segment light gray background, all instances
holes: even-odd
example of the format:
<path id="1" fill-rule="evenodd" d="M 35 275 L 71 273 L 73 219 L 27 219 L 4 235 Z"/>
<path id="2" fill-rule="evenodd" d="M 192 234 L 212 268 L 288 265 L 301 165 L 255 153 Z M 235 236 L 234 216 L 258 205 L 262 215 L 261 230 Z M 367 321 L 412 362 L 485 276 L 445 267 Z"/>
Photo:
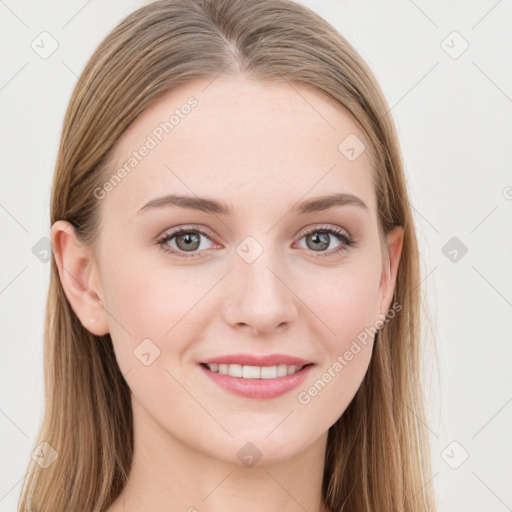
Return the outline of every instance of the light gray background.
<path id="1" fill-rule="evenodd" d="M 512 137 L 511 1 L 502 0 L 453 2 L 425 0 L 375 1 L 308 1 L 302 2 L 333 24 L 356 48 L 373 69 L 390 104 L 399 131 L 420 238 L 423 279 L 431 309 L 439 355 L 440 386 L 435 371 L 426 389 L 431 399 L 428 427 L 432 434 L 433 480 L 442 512 L 501 512 L 512 508 L 512 384 L 511 380 L 512 260 Z M 3 247 L 0 274 L 0 321 L 2 350 L 0 377 L 0 512 L 14 510 L 43 407 L 42 353 L 44 311 L 50 266 L 36 257 L 31 249 L 41 238 L 49 235 L 49 192 L 64 112 L 78 75 L 101 39 L 126 15 L 145 1 L 36 1 L 0 0 L 0 155 L 1 159 L 0 224 Z M 54 54 L 43 60 L 30 46 L 43 30 L 49 32 L 59 45 Z M 458 249 L 456 262 L 452 246 L 444 246 L 454 236 L 469 249 L 464 256 Z M 470 47 L 454 59 L 466 40 Z"/>

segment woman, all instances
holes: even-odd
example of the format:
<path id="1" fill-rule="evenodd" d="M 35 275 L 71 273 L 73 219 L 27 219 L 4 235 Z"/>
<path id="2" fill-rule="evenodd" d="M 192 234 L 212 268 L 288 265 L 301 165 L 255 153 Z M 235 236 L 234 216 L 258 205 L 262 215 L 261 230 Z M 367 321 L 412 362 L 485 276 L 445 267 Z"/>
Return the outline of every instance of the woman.
<path id="1" fill-rule="evenodd" d="M 420 374 L 420 287 L 417 242 L 395 128 L 376 78 L 349 43 L 329 24 L 307 8 L 289 1 L 161 0 L 138 9 L 119 24 L 97 48 L 78 81 L 66 115 L 52 189 L 51 214 L 52 265 L 45 342 L 46 412 L 18 510 L 47 511 L 228 510 L 435 512 Z"/>

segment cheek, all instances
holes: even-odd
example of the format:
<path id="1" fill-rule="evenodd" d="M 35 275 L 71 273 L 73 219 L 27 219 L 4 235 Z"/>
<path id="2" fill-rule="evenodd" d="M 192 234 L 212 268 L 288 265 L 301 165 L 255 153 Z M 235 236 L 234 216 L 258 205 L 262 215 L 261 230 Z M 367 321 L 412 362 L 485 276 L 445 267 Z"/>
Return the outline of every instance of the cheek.
<path id="1" fill-rule="evenodd" d="M 210 286 L 207 278 L 203 279 L 196 276 L 192 279 L 186 278 L 193 274 L 183 268 L 172 269 L 153 265 L 126 258 L 118 259 L 112 253 L 105 260 L 105 271 L 102 279 L 106 308 L 108 312 L 110 333 L 119 358 L 129 368 L 133 358 L 133 352 L 142 341 L 148 339 L 152 341 L 162 353 L 167 350 L 171 339 L 173 352 L 180 352 L 180 338 L 175 334 L 180 330 L 193 328 L 194 309 Z"/>
<path id="2" fill-rule="evenodd" d="M 334 350 L 340 350 L 366 328 L 373 326 L 378 318 L 379 288 L 380 272 L 377 271 L 379 263 L 363 263 L 340 269 L 338 273 L 330 272 L 323 281 L 319 280 L 309 288 L 311 290 L 310 296 L 311 308 L 328 329 L 328 347 L 330 354 Z"/>
<path id="3" fill-rule="evenodd" d="M 373 348 L 373 341 L 378 313 L 376 306 L 378 299 L 380 272 L 377 272 L 378 264 L 369 264 L 340 270 L 335 279 L 331 276 L 326 286 L 313 288 L 310 295 L 311 303 L 308 304 L 320 320 L 322 336 L 317 337 L 322 341 L 323 356 L 321 362 L 321 367 L 301 389 L 297 399 L 310 413 L 314 410 L 325 419 L 327 429 L 339 418 L 347 407 L 359 388 L 368 368 Z"/>

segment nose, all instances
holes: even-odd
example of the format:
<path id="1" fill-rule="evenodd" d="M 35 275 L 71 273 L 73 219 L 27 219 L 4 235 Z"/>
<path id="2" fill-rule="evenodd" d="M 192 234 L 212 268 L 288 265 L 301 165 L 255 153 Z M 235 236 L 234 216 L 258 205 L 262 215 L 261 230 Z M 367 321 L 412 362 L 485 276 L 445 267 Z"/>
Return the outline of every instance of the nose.
<path id="1" fill-rule="evenodd" d="M 265 335 L 280 332 L 294 323 L 298 317 L 297 304 L 299 300 L 295 294 L 292 279 L 283 265 L 279 265 L 274 257 L 267 256 L 267 252 L 263 252 L 254 262 L 248 263 L 240 258 L 235 263 L 235 267 L 228 275 L 228 294 L 224 304 L 224 313 L 225 321 L 233 328 L 251 331 L 256 335 Z"/>

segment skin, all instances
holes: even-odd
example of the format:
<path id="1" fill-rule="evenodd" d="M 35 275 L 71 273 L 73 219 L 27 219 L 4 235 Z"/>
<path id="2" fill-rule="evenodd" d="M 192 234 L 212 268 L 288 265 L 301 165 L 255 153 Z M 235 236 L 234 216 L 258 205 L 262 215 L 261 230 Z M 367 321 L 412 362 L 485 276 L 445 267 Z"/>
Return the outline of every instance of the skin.
<path id="1" fill-rule="evenodd" d="M 350 162 L 337 148 L 346 135 L 359 133 L 346 110 L 312 89 L 299 85 L 259 83 L 240 77 L 191 81 L 170 92 L 135 120 L 119 141 L 113 154 L 120 166 L 157 126 L 192 95 L 199 103 L 123 180 L 101 200 L 102 226 L 96 247 L 81 246 L 67 221 L 57 221 L 51 228 L 51 239 L 65 294 L 85 328 L 98 336 L 110 332 L 119 365 L 132 392 L 135 439 L 134 461 L 127 485 L 108 512 L 163 511 L 322 511 L 321 482 L 328 431 L 351 402 L 367 370 L 373 347 L 373 339 L 307 404 L 300 403 L 296 396 L 319 379 L 365 328 L 371 326 L 390 308 L 403 241 L 403 228 L 397 227 L 387 237 L 388 262 L 379 245 L 376 200 L 367 150 Z M 197 363 L 212 357 L 239 352 L 257 354 L 286 353 L 315 363 L 304 385 L 273 399 L 245 398 L 226 392 L 207 378 Z M 137 212 L 147 201 L 168 193 L 214 198 L 231 203 L 235 213 L 230 217 L 170 206 Z M 195 258 L 165 253 L 155 240 L 179 226 L 206 229 Z M 365 202 L 368 210 L 349 204 L 303 215 L 288 213 L 298 201 L 334 192 L 352 193 Z M 321 250 L 302 233 L 325 225 L 338 227 L 356 239 L 356 246 L 334 253 L 344 242 L 331 234 L 328 249 Z M 249 265 L 235 249 L 249 235 L 261 245 L 263 253 Z M 150 338 L 161 354 L 147 367 L 133 353 L 142 340 Z M 261 451 L 261 459 L 252 467 L 244 466 L 236 454 L 248 441 Z M 166 245 L 186 255 L 185 244 L 175 238 Z"/>

